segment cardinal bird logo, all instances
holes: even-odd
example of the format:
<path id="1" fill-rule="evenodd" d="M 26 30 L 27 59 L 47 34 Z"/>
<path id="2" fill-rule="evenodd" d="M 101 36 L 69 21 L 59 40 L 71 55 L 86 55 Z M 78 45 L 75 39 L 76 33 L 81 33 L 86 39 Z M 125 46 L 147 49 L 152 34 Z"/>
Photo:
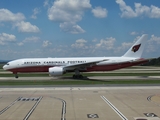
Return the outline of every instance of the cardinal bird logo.
<path id="1" fill-rule="evenodd" d="M 138 51 L 141 45 L 141 44 L 137 45 L 136 45 L 132 47 L 132 51 L 134 52 Z"/>

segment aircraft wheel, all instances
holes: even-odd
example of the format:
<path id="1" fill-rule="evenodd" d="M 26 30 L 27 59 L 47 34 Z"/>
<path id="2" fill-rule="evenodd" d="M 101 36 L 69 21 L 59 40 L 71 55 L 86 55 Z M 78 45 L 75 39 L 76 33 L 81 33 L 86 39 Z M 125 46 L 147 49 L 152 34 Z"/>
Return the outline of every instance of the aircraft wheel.
<path id="1" fill-rule="evenodd" d="M 82 79 L 84 77 L 81 75 L 79 75 L 79 78 Z"/>
<path id="2" fill-rule="evenodd" d="M 76 75 L 73 75 L 73 79 L 76 79 Z"/>
<path id="3" fill-rule="evenodd" d="M 73 79 L 82 79 L 84 77 L 81 75 L 73 75 Z"/>
<path id="4" fill-rule="evenodd" d="M 15 77 L 16 78 L 20 77 L 16 74 Z"/>

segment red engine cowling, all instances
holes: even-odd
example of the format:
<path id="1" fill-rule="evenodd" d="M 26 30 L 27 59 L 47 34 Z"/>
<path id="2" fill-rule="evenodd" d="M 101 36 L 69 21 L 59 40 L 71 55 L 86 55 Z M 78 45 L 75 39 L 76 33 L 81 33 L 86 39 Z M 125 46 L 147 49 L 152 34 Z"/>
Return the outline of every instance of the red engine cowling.
<path id="1" fill-rule="evenodd" d="M 52 76 L 60 76 L 64 74 L 65 72 L 63 68 L 64 67 L 52 67 L 50 68 L 49 69 L 49 74 Z"/>

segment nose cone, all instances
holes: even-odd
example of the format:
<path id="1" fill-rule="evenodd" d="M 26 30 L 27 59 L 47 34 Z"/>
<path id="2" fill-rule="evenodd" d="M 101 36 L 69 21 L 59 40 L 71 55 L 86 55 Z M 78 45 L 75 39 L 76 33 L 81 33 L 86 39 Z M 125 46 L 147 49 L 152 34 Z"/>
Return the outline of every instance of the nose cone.
<path id="1" fill-rule="evenodd" d="M 5 64 L 3 67 L 4 70 L 7 70 L 7 66 Z"/>
<path id="2" fill-rule="evenodd" d="M 3 68 L 3 70 L 8 70 L 9 65 L 8 67 L 8 65 L 4 65 Z"/>

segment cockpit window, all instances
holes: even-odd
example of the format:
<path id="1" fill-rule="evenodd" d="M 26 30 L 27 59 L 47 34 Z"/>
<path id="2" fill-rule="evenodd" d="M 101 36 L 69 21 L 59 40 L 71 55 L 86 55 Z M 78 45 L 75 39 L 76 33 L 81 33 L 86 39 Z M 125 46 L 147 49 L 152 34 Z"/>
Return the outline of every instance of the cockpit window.
<path id="1" fill-rule="evenodd" d="M 8 65 L 9 65 L 9 63 L 5 64 Z"/>

